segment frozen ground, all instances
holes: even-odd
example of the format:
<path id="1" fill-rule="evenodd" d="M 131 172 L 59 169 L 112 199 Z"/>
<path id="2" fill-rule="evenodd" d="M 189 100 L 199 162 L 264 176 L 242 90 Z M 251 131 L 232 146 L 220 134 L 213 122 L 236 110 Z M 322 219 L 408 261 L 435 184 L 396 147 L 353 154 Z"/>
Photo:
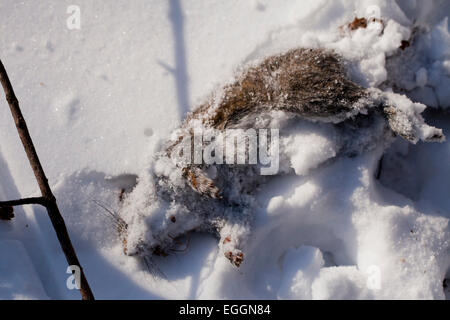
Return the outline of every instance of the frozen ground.
<path id="1" fill-rule="evenodd" d="M 341 159 L 328 166 L 309 167 L 300 153 L 291 164 L 299 175 L 280 179 L 265 188 L 258 197 L 259 206 L 245 264 L 238 270 L 217 252 L 217 240 L 210 235 L 192 235 L 186 252 L 154 260 L 164 276 L 154 278 L 140 260 L 124 256 L 113 225 L 93 199 L 114 207 L 120 186 L 132 184 L 138 174 L 145 169 L 156 147 L 180 122 L 185 113 L 228 80 L 245 64 L 265 56 L 301 46 L 333 48 L 355 63 L 355 77 L 366 86 L 377 86 L 385 90 L 401 90 L 414 100 L 430 106 L 424 113 L 430 123 L 442 128 L 450 136 L 450 101 L 450 36 L 448 27 L 449 1 L 276 1 L 121 1 L 76 1 L 81 10 L 81 30 L 69 30 L 66 26 L 67 8 L 73 1 L 25 1 L 1 0 L 0 5 L 0 54 L 9 74 L 51 184 L 55 191 L 76 249 L 97 298 L 150 299 L 212 298 L 325 299 L 445 298 L 442 281 L 450 276 L 450 143 L 407 145 L 399 140 L 387 151 L 380 180 L 373 178 L 381 150 L 353 159 Z M 79 299 L 78 292 L 66 289 L 66 263 L 45 212 L 39 207 L 18 208 L 13 222 L 0 222 L 0 298 L 34 298 Z M 3 95 L 0 104 L 0 200 L 38 195 L 38 189 L 21 146 Z M 381 35 L 377 23 L 349 34 L 341 34 L 339 26 L 366 15 L 373 4 L 379 7 L 386 28 Z M 318 146 L 307 153 L 312 160 L 326 156 L 321 137 L 298 137 L 301 144 Z M 414 36 L 414 44 L 404 51 L 399 50 L 400 42 Z"/>

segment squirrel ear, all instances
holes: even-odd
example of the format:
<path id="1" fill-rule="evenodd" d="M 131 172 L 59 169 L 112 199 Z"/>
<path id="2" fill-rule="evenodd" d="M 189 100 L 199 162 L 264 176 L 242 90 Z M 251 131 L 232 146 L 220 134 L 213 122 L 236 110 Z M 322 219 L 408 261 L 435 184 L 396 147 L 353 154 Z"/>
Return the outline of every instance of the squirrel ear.
<path id="1" fill-rule="evenodd" d="M 442 130 L 426 124 L 423 118 L 420 114 L 407 114 L 403 111 L 391 106 L 383 108 L 384 113 L 388 120 L 391 130 L 403 138 L 415 144 L 420 140 L 430 142 L 443 142 L 445 138 Z"/>
<path id="2" fill-rule="evenodd" d="M 216 187 L 212 179 L 209 178 L 205 172 L 198 167 L 188 167 L 183 169 L 183 174 L 186 179 L 193 190 L 203 195 L 216 199 L 221 199 L 219 188 Z"/>

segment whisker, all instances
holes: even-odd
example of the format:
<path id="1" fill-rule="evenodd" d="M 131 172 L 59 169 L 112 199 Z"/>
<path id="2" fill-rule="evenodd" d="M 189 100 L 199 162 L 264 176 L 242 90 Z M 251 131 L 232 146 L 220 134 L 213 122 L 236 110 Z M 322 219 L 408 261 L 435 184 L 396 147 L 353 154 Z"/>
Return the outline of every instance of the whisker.
<path id="1" fill-rule="evenodd" d="M 101 201 L 94 199 L 92 201 L 105 210 L 112 216 L 116 218 L 120 218 L 118 214 L 114 211 L 108 208 L 107 205 L 107 204 L 101 202 Z"/>
<path id="2" fill-rule="evenodd" d="M 110 209 L 103 203 L 103 205 L 100 201 L 93 199 L 95 200 L 91 200 L 106 211 L 115 219 L 122 224 L 126 225 L 125 224 L 125 223 L 122 218 L 121 218 L 117 212 Z"/>
<path id="3" fill-rule="evenodd" d="M 112 221 L 117 228 L 123 228 L 127 225 L 126 224 L 118 215 L 114 213 L 99 202 L 100 201 L 94 200 L 90 200 L 93 202 L 98 206 L 105 210 L 106 211 L 101 211 L 104 216 L 109 218 L 113 220 Z"/>
<path id="4" fill-rule="evenodd" d="M 167 276 L 165 275 L 153 260 L 151 257 L 144 256 L 143 259 L 148 271 L 153 277 L 156 281 L 159 278 L 164 278 L 162 279 L 168 280 Z"/>

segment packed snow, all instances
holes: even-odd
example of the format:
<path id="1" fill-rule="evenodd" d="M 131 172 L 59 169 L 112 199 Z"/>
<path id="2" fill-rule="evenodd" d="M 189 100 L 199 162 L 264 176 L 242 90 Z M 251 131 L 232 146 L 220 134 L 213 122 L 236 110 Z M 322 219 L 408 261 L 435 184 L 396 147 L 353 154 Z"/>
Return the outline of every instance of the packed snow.
<path id="1" fill-rule="evenodd" d="M 25 1 L 3 0 L 0 4 L 0 57 L 7 69 L 51 185 L 54 190 L 74 244 L 96 298 L 112 299 L 443 299 L 450 297 L 442 282 L 450 276 L 450 142 L 430 143 L 397 139 L 389 146 L 383 145 L 356 157 L 336 157 L 338 146 L 329 127 L 308 123 L 281 142 L 287 157 L 280 160 L 280 171 L 294 173 L 274 178 L 255 196 L 256 212 L 246 249 L 246 260 L 238 269 L 220 253 L 217 239 L 209 234 L 194 233 L 183 238 L 178 250 L 167 257 L 153 257 L 150 266 L 141 258 L 125 256 L 116 225 L 107 210 L 117 211 L 121 188 L 132 190 L 138 181 L 142 183 L 158 148 L 180 124 L 185 115 L 230 81 L 247 66 L 268 56 L 299 47 L 333 49 L 348 60 L 352 78 L 362 85 L 384 91 L 380 99 L 392 102 L 408 116 L 422 114 L 427 122 L 450 136 L 450 34 L 448 22 L 450 3 L 444 0 L 352 1 L 348 0 L 274 1 L 264 0 L 242 1 L 121 0 L 113 1 Z M 0 299 L 79 299 L 79 292 L 67 288 L 67 265 L 45 210 L 39 207 L 28 206 L 16 209 L 13 221 L 0 221 Z M 0 201 L 40 195 L 39 191 L 17 135 L 6 101 L 1 94 L 0 105 Z M 68 29 L 67 23 L 70 5 L 80 6 L 81 29 Z M 368 27 L 353 30 L 348 26 L 355 17 L 367 17 Z M 417 134 L 424 139 L 432 135 L 431 128 L 417 122 Z M 135 190 L 133 200 L 137 206 L 148 206 L 150 201 Z M 165 164 L 155 170 L 169 170 Z"/>

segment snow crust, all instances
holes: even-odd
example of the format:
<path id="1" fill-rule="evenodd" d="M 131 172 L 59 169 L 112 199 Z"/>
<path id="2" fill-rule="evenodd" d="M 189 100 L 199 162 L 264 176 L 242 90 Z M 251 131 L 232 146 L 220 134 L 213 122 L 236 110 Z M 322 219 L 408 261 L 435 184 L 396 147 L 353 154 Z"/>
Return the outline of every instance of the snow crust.
<path id="1" fill-rule="evenodd" d="M 67 30 L 66 25 L 68 2 L 47 0 L 38 2 L 5 0 L 0 3 L 0 50 L 43 164 L 96 297 L 128 299 L 241 299 L 446 299 L 442 281 L 450 276 L 450 142 L 409 144 L 398 138 L 386 151 L 384 145 L 356 158 L 335 158 L 338 148 L 331 132 L 315 126 L 307 127 L 283 142 L 288 157 L 280 165 L 281 169 L 292 174 L 277 178 L 264 187 L 255 199 L 257 206 L 252 233 L 246 245 L 246 262 L 237 270 L 219 252 L 216 239 L 210 235 L 194 234 L 183 241 L 188 250 L 151 260 L 159 271 L 157 276 L 151 274 L 142 259 L 124 256 L 114 221 L 105 209 L 117 211 L 120 188 L 133 188 L 139 178 L 142 194 L 147 194 L 152 182 L 145 174 L 158 147 L 180 123 L 185 114 L 234 77 L 244 67 L 267 56 L 298 47 L 322 47 L 335 50 L 349 60 L 351 76 L 363 86 L 378 88 L 407 114 L 422 114 L 433 125 L 450 135 L 450 36 L 448 24 L 450 5 L 447 1 L 352 1 L 348 0 L 294 1 L 143 1 L 77 1 L 81 9 L 82 30 Z M 66 287 L 67 267 L 52 228 L 42 209 L 27 207 L 17 210 L 13 222 L 0 222 L 0 299 L 78 299 L 78 293 Z M 38 195 L 38 189 L 17 136 L 6 102 L 2 97 L 0 104 L 0 200 Z M 380 19 L 354 31 L 340 28 L 358 17 L 369 16 L 374 5 L 380 8 Z M 152 206 L 151 199 L 135 196 L 136 206 Z M 429 128 L 418 124 L 422 139 L 430 136 Z M 380 157 L 385 153 L 380 179 L 376 179 Z M 168 165 L 161 165 L 157 170 L 175 174 Z M 402 41 L 411 42 L 405 50 L 399 49 Z M 172 176 L 173 180 L 183 183 L 180 176 Z"/>

